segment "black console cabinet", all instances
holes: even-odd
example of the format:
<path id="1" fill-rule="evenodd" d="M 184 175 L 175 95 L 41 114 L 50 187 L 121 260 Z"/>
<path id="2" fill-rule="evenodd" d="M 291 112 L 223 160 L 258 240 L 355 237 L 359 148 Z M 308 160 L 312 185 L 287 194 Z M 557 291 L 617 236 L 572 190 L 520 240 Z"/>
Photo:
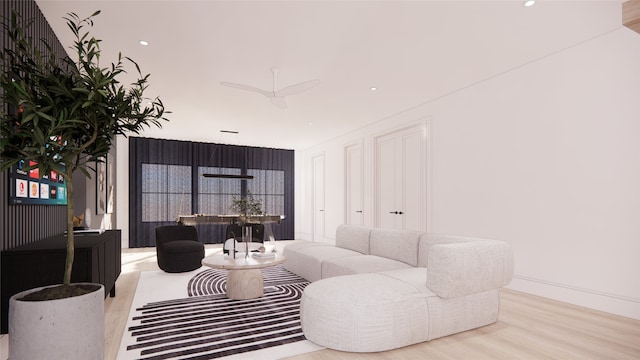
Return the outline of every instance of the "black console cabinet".
<path id="1" fill-rule="evenodd" d="M 7 250 L 1 252 L 1 333 L 8 333 L 8 309 L 10 297 L 22 291 L 38 287 L 62 283 L 66 256 L 66 236 L 62 235 L 49 238 Z M 121 230 L 108 230 L 100 234 L 75 234 L 75 257 L 71 282 L 87 282 L 104 284 L 105 292 L 115 297 L 115 283 L 121 271 Z"/>

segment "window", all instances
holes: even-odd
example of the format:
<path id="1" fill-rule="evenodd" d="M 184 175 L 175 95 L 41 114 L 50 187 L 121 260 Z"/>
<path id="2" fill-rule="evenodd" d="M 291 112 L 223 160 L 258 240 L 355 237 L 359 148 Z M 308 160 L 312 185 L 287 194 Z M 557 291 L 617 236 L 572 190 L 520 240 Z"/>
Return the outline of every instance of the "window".
<path id="1" fill-rule="evenodd" d="M 142 222 L 175 221 L 179 214 L 191 212 L 191 166 L 186 166 L 155 164 L 146 164 L 142 163 Z"/>
<path id="2" fill-rule="evenodd" d="M 198 178 L 198 202 L 197 213 L 204 214 L 231 214 L 230 208 L 233 197 L 241 198 L 241 182 L 237 179 L 207 178 L 200 176 Z M 198 175 L 205 173 L 231 175 L 240 175 L 242 170 L 238 168 L 204 167 L 198 168 Z"/>
<path id="3" fill-rule="evenodd" d="M 254 176 L 254 179 L 247 181 L 247 190 L 251 193 L 253 197 L 261 202 L 263 212 L 267 214 L 276 215 L 280 215 L 285 214 L 285 185 L 284 187 L 285 172 L 280 170 L 270 170 L 248 169 L 247 174 Z"/>

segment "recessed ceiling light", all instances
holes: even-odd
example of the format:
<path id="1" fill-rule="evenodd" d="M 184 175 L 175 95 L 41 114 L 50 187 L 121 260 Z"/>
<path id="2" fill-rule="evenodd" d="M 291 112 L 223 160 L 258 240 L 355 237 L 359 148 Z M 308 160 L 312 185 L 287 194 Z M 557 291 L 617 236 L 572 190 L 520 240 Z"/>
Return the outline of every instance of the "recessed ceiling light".
<path id="1" fill-rule="evenodd" d="M 536 1 L 534 0 L 528 0 L 524 2 L 524 6 L 526 7 L 530 7 L 534 5 L 535 5 Z"/>
<path id="2" fill-rule="evenodd" d="M 149 42 L 144 40 L 140 40 L 139 43 L 140 45 L 147 46 L 149 45 Z"/>
<path id="3" fill-rule="evenodd" d="M 313 124 L 312 122 L 309 122 L 307 123 L 309 126 Z"/>
<path id="4" fill-rule="evenodd" d="M 377 87 L 371 87 L 370 90 L 372 91 L 376 91 L 377 89 Z"/>

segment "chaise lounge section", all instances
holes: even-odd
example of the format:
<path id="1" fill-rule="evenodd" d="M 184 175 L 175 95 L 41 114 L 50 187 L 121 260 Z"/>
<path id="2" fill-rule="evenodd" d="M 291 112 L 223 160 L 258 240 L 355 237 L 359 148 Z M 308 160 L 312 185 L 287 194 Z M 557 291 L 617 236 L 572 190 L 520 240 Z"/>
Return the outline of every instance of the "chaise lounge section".
<path id="1" fill-rule="evenodd" d="M 320 345 L 337 350 L 355 352 L 373 352 L 389 350 L 449 335 L 487 325 L 497 321 L 499 310 L 499 289 L 510 282 L 513 274 L 513 253 L 508 243 L 502 241 L 401 230 L 381 229 L 342 225 L 337 229 L 335 246 L 323 243 L 301 242 L 288 245 L 283 251 L 286 257 L 285 268 L 312 282 L 305 290 L 301 302 L 301 319 L 303 332 L 308 339 Z"/>

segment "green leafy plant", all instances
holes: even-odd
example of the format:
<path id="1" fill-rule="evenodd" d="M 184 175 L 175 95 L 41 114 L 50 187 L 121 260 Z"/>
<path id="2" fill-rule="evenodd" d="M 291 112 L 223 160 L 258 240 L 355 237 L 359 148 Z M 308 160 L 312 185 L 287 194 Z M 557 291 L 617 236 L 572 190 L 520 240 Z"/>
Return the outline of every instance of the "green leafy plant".
<path id="1" fill-rule="evenodd" d="M 101 11 L 97 11 L 90 16 L 83 19 L 71 12 L 64 18 L 76 39 L 71 47 L 74 58 L 58 58 L 46 41 L 35 42 L 24 32 L 31 24 L 14 11 L 3 27 L 10 40 L 9 45 L 0 52 L 1 65 L 0 78 L 3 102 L 9 105 L 10 112 L 0 111 L 0 170 L 4 171 L 22 160 L 35 162 L 40 174 L 45 174 L 53 170 L 59 173 L 65 180 L 67 188 L 67 253 L 63 283 L 69 286 L 74 255 L 73 217 L 74 213 L 72 173 L 78 169 L 88 177 L 95 171 L 93 165 L 107 155 L 117 135 L 138 134 L 146 127 L 160 126 L 165 114 L 165 109 L 160 99 L 147 99 L 143 95 L 148 86 L 149 75 L 142 75 L 139 65 L 132 60 L 119 54 L 115 62 L 106 67 L 100 65 L 100 40 L 90 35 L 93 19 Z M 125 63 L 130 63 L 137 71 L 138 79 L 126 87 L 118 80 L 125 72 Z"/>
<path id="2" fill-rule="evenodd" d="M 232 197 L 232 203 L 230 207 L 230 210 L 235 212 L 246 217 L 249 216 L 262 215 L 261 203 L 259 200 L 254 198 L 252 193 L 248 192 L 246 196 L 240 198 Z"/>

